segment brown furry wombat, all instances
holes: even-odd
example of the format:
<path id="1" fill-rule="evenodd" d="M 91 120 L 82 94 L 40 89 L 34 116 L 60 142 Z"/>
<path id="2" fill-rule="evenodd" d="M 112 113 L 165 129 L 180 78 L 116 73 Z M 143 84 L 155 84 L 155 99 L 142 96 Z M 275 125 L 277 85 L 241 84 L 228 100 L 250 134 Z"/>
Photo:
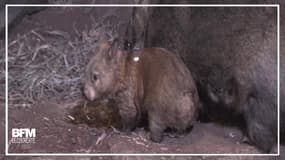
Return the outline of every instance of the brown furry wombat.
<path id="1" fill-rule="evenodd" d="M 196 88 L 190 72 L 182 61 L 172 53 L 162 48 L 151 48 L 128 52 L 120 50 L 114 42 L 111 46 L 108 42 L 105 33 L 100 38 L 100 45 L 99 52 L 94 55 L 87 66 L 85 79 L 84 93 L 89 100 L 96 100 L 102 98 L 108 98 L 113 99 L 117 103 L 122 120 L 123 128 L 129 130 L 133 130 L 143 117 L 148 117 L 149 128 L 151 133 L 150 138 L 156 142 L 160 142 L 163 137 L 163 131 L 167 128 L 172 128 L 182 132 L 187 128 L 192 126 L 196 118 L 198 101 L 198 96 Z"/>

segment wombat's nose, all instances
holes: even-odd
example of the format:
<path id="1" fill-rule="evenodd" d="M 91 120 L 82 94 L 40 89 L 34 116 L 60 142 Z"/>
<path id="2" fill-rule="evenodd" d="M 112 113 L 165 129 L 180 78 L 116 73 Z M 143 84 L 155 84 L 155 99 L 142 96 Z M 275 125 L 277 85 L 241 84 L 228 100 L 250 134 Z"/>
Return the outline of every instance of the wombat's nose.
<path id="1" fill-rule="evenodd" d="M 87 98 L 87 99 L 91 101 L 95 100 L 96 96 L 96 93 L 93 88 L 87 85 L 85 85 L 84 90 L 84 94 Z"/>

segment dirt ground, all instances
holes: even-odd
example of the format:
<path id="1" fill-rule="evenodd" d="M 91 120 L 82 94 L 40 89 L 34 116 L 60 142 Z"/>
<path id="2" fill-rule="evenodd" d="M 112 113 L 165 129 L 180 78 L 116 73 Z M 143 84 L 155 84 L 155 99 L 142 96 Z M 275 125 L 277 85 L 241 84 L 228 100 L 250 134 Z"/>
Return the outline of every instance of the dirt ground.
<path id="1" fill-rule="evenodd" d="M 9 152 L 20 153 L 260 153 L 253 146 L 241 143 L 242 135 L 238 129 L 226 127 L 211 123 L 197 123 L 191 132 L 181 137 L 175 137 L 165 136 L 163 143 L 157 143 L 151 142 L 148 138 L 149 133 L 142 128 L 137 129 L 131 133 L 124 133 L 120 132 L 115 129 L 94 128 L 84 124 L 75 125 L 69 122 L 67 116 L 68 112 L 70 106 L 74 106 L 74 104 L 62 105 L 45 103 L 26 108 L 21 107 L 17 108 L 9 109 L 9 131 L 13 128 L 21 127 L 36 128 L 37 130 L 36 142 L 33 144 L 13 144 L 9 143 Z M 243 159 L 271 159 L 272 158 L 258 157 L 247 157 Z M 215 157 L 195 157 L 194 159 L 218 159 Z M 233 159 L 242 159 L 241 157 L 230 158 Z M 225 157 L 220 157 L 219 159 L 225 159 Z M 19 159 L 14 157 L 10 159 Z"/>
<path id="2" fill-rule="evenodd" d="M 255 147 L 242 142 L 242 134 L 240 130 L 234 127 L 223 126 L 213 123 L 204 123 L 198 122 L 190 133 L 183 136 L 174 137 L 170 134 L 166 135 L 162 143 L 155 143 L 150 141 L 148 137 L 149 132 L 142 128 L 137 128 L 134 132 L 128 133 L 123 133 L 113 128 L 100 127 L 100 128 L 84 124 L 74 124 L 70 122 L 70 112 L 75 105 L 82 100 L 82 95 L 78 94 L 73 95 L 73 99 L 65 99 L 66 95 L 55 95 L 50 97 L 40 97 L 31 104 L 30 101 L 19 103 L 23 105 L 9 105 L 9 129 L 9 137 L 11 134 L 11 128 L 36 128 L 36 139 L 34 144 L 14 144 L 9 141 L 8 149 L 10 153 L 250 153 L 260 153 Z M 34 33 L 41 33 L 41 31 L 52 30 L 63 31 L 59 33 L 68 33 L 70 39 L 76 39 L 82 31 L 92 28 L 90 23 L 92 14 L 98 22 L 105 14 L 110 13 L 117 15 L 113 21 L 120 22 L 121 25 L 118 29 L 120 33 L 123 33 L 130 10 L 126 9 L 98 8 L 99 9 L 89 8 L 49 8 L 40 12 L 24 18 L 9 34 L 9 43 L 25 34 L 33 30 L 40 31 Z M 276 159 L 276 157 L 209 157 L 205 156 L 193 157 L 93 157 L 1 157 L 0 154 L 0 159 L 80 159 L 84 160 L 95 159 L 180 159 L 203 160 L 212 160 L 216 159 L 223 160 L 267 160 Z M 1 117 L 0 130 L 1 140 L 0 149 L 4 152 L 4 117 L 4 80 L 1 79 L 1 97 L 0 113 Z M 3 38 L 0 42 L 1 56 L 3 60 L 4 46 Z M 4 63 L 1 62 L 1 74 L 3 74 Z M 285 148 L 281 146 L 281 153 L 285 152 Z M 75 89 L 80 93 L 80 88 Z M 28 40 L 32 36 L 27 36 Z M 77 86 L 81 85 L 78 82 Z M 280 160 L 284 158 L 279 157 Z"/>

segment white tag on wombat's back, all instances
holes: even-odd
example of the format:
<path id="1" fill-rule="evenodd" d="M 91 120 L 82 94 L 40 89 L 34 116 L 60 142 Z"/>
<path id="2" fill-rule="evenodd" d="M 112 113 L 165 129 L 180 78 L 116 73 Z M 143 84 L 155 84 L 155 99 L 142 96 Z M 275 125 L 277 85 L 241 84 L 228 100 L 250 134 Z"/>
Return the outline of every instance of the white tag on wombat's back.
<path id="1" fill-rule="evenodd" d="M 138 60 L 139 62 L 139 57 L 134 57 L 133 60 L 137 62 Z"/>

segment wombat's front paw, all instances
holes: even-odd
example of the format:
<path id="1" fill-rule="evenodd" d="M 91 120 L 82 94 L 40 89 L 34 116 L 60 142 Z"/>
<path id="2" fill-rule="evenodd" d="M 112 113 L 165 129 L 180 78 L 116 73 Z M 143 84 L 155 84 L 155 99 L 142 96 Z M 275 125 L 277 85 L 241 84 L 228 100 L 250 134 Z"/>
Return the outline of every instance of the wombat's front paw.
<path id="1" fill-rule="evenodd" d="M 160 123 L 157 123 L 157 121 L 151 120 L 151 117 L 149 120 L 150 137 L 151 140 L 155 142 L 161 142 L 163 138 L 163 135 L 164 127 L 161 126 L 164 126 Z"/>
<path id="2" fill-rule="evenodd" d="M 151 132 L 150 134 L 150 138 L 153 142 L 157 142 L 158 143 L 162 141 L 163 135 L 162 133 L 155 133 Z"/>

